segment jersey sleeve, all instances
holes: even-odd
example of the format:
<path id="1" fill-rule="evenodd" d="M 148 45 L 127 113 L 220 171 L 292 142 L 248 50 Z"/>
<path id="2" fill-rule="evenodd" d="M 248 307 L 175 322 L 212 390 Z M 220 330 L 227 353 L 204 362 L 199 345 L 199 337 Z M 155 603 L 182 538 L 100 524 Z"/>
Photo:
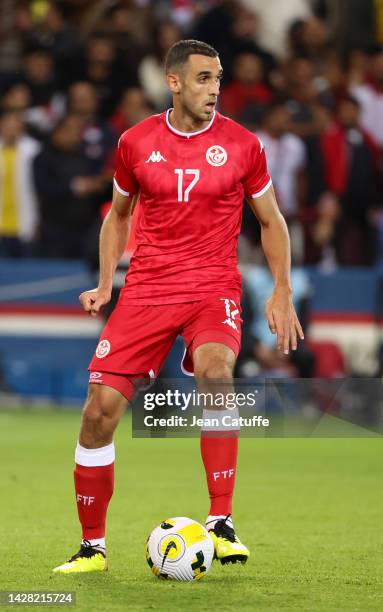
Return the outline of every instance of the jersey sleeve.
<path id="1" fill-rule="evenodd" d="M 126 196 L 131 196 L 135 194 L 139 191 L 139 186 L 133 173 L 130 158 L 129 145 L 127 140 L 123 135 L 119 140 L 117 149 L 116 166 L 114 177 L 114 185 L 118 192 Z"/>
<path id="2" fill-rule="evenodd" d="M 268 190 L 272 183 L 271 178 L 268 171 L 264 146 L 260 139 L 254 135 L 250 148 L 249 161 L 247 171 L 242 181 L 246 197 L 251 198 L 256 198 L 261 196 Z"/>

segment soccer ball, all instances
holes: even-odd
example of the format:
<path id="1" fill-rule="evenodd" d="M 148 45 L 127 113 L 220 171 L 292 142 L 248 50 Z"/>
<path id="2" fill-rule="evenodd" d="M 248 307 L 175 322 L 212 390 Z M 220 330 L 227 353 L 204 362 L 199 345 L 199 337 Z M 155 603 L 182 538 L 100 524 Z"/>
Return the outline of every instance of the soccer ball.
<path id="1" fill-rule="evenodd" d="M 146 549 L 146 559 L 153 573 L 158 577 L 182 581 L 190 581 L 199 580 L 204 577 L 211 567 L 214 554 L 214 545 L 206 529 L 199 523 L 187 517 L 176 517 L 167 519 L 154 529 L 147 540 Z"/>

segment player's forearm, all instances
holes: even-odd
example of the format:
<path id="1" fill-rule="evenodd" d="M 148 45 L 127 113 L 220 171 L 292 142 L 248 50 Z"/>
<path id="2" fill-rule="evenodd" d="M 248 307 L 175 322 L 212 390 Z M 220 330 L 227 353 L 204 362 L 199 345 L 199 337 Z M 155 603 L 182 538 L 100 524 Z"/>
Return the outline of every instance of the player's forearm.
<path id="1" fill-rule="evenodd" d="M 286 223 L 282 215 L 278 213 L 266 224 L 262 225 L 262 246 L 274 280 L 276 288 L 281 288 L 291 292 L 291 279 L 290 270 L 291 266 L 290 243 L 288 231 Z"/>
<path id="2" fill-rule="evenodd" d="M 129 238 L 130 222 L 130 215 L 120 215 L 116 212 L 111 210 L 106 217 L 103 223 L 100 234 L 100 243 L 99 248 L 100 262 L 99 287 L 108 290 L 112 289 L 113 276 L 118 263 L 126 247 Z"/>

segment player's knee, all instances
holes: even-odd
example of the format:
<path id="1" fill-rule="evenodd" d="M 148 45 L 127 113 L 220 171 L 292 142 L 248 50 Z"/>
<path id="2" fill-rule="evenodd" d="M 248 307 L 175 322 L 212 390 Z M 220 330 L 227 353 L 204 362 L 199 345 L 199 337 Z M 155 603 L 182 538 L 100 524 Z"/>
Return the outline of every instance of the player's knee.
<path id="1" fill-rule="evenodd" d="M 197 378 L 210 380 L 228 380 L 232 379 L 232 366 L 225 361 L 221 360 L 212 360 L 205 365 L 199 368 L 199 371 L 195 372 Z"/>
<path id="2" fill-rule="evenodd" d="M 84 407 L 82 415 L 82 425 L 83 429 L 90 430 L 98 430 L 102 429 L 103 419 L 103 414 L 102 409 L 99 405 L 89 402 L 87 402 Z"/>
<path id="3" fill-rule="evenodd" d="M 105 412 L 101 395 L 92 391 L 94 390 L 90 388 L 88 397 L 83 410 L 82 417 L 83 428 L 94 430 L 102 430 L 104 424 L 105 418 Z"/>

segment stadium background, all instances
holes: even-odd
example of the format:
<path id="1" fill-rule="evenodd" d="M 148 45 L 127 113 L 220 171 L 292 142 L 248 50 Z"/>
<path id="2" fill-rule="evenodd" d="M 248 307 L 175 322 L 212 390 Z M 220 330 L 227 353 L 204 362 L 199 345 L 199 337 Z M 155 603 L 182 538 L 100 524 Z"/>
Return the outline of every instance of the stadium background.
<path id="1" fill-rule="evenodd" d="M 77 301 L 80 291 L 95 286 L 97 275 L 97 235 L 111 195 L 115 145 L 122 131 L 154 112 L 167 108 L 171 102 L 163 83 L 162 64 L 167 47 L 181 37 L 195 37 L 213 44 L 220 52 L 224 73 L 219 110 L 259 133 L 266 146 L 272 178 L 291 233 L 295 300 L 306 329 L 306 340 L 293 359 L 279 356 L 262 319 L 263 302 L 272 285 L 259 248 L 259 228 L 246 205 L 239 249 L 240 264 L 244 275 L 244 344 L 236 376 L 315 377 L 380 377 L 383 365 L 381 336 L 383 236 L 383 3 L 379 0 L 200 0 L 70 0 L 59 2 L 2 0 L 0 8 L 0 366 L 1 442 L 5 520 L 3 542 L 12 534 L 13 547 L 7 567 L 15 563 L 15 575 L 4 576 L 5 588 L 49 588 L 45 575 L 73 543 L 76 521 L 71 497 L 71 445 L 77 433 L 78 411 L 25 411 L 30 406 L 79 407 L 86 393 L 88 363 L 103 321 L 84 316 Z M 221 607 L 282 609 L 297 604 L 300 609 L 381 609 L 379 542 L 375 526 L 383 508 L 378 494 L 382 463 L 379 441 L 324 440 L 314 446 L 308 441 L 265 441 L 265 445 L 246 440 L 242 448 L 237 515 L 251 547 L 261 544 L 261 566 L 247 570 L 260 590 L 255 600 L 245 576 L 234 571 L 234 579 L 252 603 L 237 604 L 238 591 L 232 581 Z M 185 459 L 192 447 L 189 441 L 173 441 L 170 454 L 167 441 L 131 442 L 126 427 L 118 432 L 122 463 L 131 464 L 135 452 L 141 456 L 127 489 L 121 475 L 110 535 L 131 540 L 132 552 L 114 553 L 115 572 L 112 585 L 69 583 L 84 595 L 84 609 L 124 609 L 129 597 L 138 610 L 143 600 L 152 608 L 172 609 L 164 591 L 149 580 L 139 556 L 147 531 L 166 514 L 175 512 L 170 482 L 178 482 L 181 464 L 189 487 L 178 493 L 177 512 L 193 512 L 202 520 L 205 509 L 203 482 Z M 167 377 L 182 376 L 177 363 L 183 347 L 177 342 L 163 370 Z M 156 477 L 158 490 L 146 504 L 145 497 L 154 485 L 152 452 L 164 468 Z M 204 586 L 195 607 L 216 603 Z M 183 589 L 175 597 L 175 609 L 181 609 L 191 594 Z M 258 508 L 255 534 L 246 506 L 249 502 Z M 117 295 L 132 245 L 115 278 Z M 68 512 L 68 529 L 56 534 L 62 511 Z M 226 589 L 227 574 L 218 574 L 214 588 Z M 50 542 L 41 547 L 41 515 Z M 126 522 L 127 508 L 135 527 L 133 535 Z M 26 550 L 33 570 L 20 561 Z M 128 590 L 140 580 L 140 594 Z M 127 582 L 126 567 L 133 573 L 133 583 Z M 319 515 L 328 523 L 318 526 Z"/>

